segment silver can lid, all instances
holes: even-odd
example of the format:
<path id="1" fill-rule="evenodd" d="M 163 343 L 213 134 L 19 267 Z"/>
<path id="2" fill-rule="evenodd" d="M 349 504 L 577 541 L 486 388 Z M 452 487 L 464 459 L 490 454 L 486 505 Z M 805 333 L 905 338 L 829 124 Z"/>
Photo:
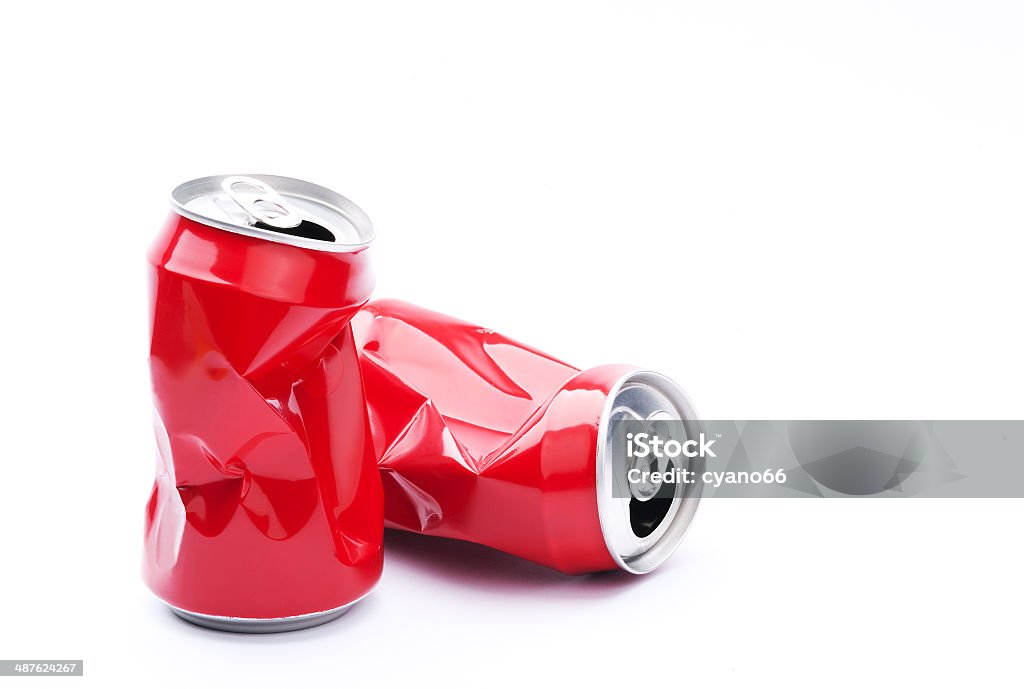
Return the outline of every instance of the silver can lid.
<path id="1" fill-rule="evenodd" d="M 273 175 L 222 175 L 196 179 L 180 185 L 171 193 L 172 206 L 178 214 L 206 225 L 264 240 L 327 252 L 351 252 L 365 247 L 373 240 L 374 230 L 368 216 L 356 205 L 344 197 L 324 187 L 297 179 Z"/>
<path id="2" fill-rule="evenodd" d="M 632 573 L 640 574 L 649 572 L 663 563 L 678 545 L 691 523 L 702 493 L 703 483 L 699 481 L 686 484 L 662 484 L 661 490 L 651 491 L 649 485 L 627 482 L 629 464 L 616 457 L 613 435 L 617 421 L 674 421 L 673 427 L 689 438 L 698 438 L 704 428 L 693 405 L 683 390 L 668 377 L 651 371 L 637 370 L 617 380 L 607 398 L 600 423 L 597 453 L 597 491 L 600 525 L 609 553 L 620 568 Z M 686 460 L 687 468 L 699 477 L 704 472 L 704 459 L 697 457 Z"/>

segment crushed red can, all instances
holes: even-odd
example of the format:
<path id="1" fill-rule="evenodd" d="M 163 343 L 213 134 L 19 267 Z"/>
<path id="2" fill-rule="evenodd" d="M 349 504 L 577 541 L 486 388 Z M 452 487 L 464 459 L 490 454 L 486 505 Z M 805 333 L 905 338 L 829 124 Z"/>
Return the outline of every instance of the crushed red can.
<path id="1" fill-rule="evenodd" d="M 703 488 L 700 482 L 673 487 L 666 499 L 648 500 L 616 495 L 611 487 L 622 480 L 620 464 L 613 462 L 609 446 L 613 420 L 667 418 L 693 424 L 694 437 L 700 422 L 683 389 L 663 375 L 625 365 L 608 365 L 582 370 L 487 329 L 396 300 L 379 300 L 368 303 L 353 320 L 367 394 L 372 431 L 384 488 L 386 526 L 408 531 L 474 542 L 504 551 L 572 575 L 618 569 L 640 574 L 655 569 L 673 552 L 693 518 Z M 690 466 L 701 473 L 704 461 L 697 457 Z"/>
<path id="2" fill-rule="evenodd" d="M 286 177 L 252 175 L 201 178 L 181 185 L 172 192 L 172 212 L 149 254 L 151 286 L 150 359 L 158 451 L 156 478 L 145 514 L 144 579 L 153 592 L 183 618 L 203 626 L 236 631 L 265 632 L 304 628 L 336 618 L 373 588 L 382 572 L 382 496 L 350 319 L 370 296 L 374 282 L 366 250 L 374 235 L 370 220 L 351 202 L 326 188 Z"/>

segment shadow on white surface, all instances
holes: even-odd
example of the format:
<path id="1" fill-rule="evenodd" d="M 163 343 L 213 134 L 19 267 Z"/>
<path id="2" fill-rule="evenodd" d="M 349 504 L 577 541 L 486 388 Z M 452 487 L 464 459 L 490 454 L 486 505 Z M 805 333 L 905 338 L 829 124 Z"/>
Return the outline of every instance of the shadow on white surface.
<path id="1" fill-rule="evenodd" d="M 423 576 L 462 588 L 535 596 L 539 593 L 556 592 L 561 596 L 585 598 L 607 598 L 640 586 L 647 577 L 640 577 L 620 571 L 604 572 L 581 576 L 564 574 L 535 563 L 477 544 L 436 537 L 429 537 L 388 529 L 385 533 L 385 569 L 392 568 L 401 569 L 403 574 Z"/>
<path id="2" fill-rule="evenodd" d="M 189 645 L 195 642 L 217 646 L 247 646 L 333 643 L 354 640 L 382 619 L 390 619 L 390 607 L 397 605 L 408 615 L 410 598 L 415 601 L 429 589 L 431 599 L 447 599 L 473 593 L 476 599 L 493 599 L 495 604 L 535 606 L 574 600 L 611 603 L 615 599 L 628 600 L 643 589 L 652 595 L 669 588 L 676 591 L 681 579 L 688 580 L 693 577 L 691 557 L 678 552 L 662 567 L 642 577 L 619 571 L 602 572 L 586 575 L 568 575 L 485 546 L 443 538 L 430 537 L 387 529 L 385 533 L 385 573 L 376 589 L 341 618 L 309 629 L 278 633 L 254 634 L 220 631 L 194 625 L 176 616 L 167 606 L 150 597 L 148 615 L 158 621 L 163 632 Z"/>

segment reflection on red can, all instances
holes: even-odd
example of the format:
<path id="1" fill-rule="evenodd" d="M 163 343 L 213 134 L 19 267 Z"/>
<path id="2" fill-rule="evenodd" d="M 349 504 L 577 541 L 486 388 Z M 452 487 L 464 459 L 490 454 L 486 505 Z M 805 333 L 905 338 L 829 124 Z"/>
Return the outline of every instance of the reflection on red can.
<path id="1" fill-rule="evenodd" d="M 179 615 L 204 626 L 242 631 L 278 631 L 316 625 L 338 616 L 376 584 L 382 570 L 382 501 L 350 319 L 371 294 L 373 279 L 365 250 L 372 238 L 372 225 L 355 205 L 327 189 L 286 177 L 208 177 L 180 185 L 171 196 L 174 210 L 149 254 L 151 282 L 151 368 L 158 446 L 157 475 L 146 513 L 144 578 L 151 589 Z"/>
<path id="2" fill-rule="evenodd" d="M 483 544 L 573 574 L 620 568 L 635 573 L 649 572 L 663 562 L 676 547 L 691 520 L 700 496 L 701 484 L 679 486 L 669 498 L 640 503 L 636 498 L 613 496 L 613 466 L 607 445 L 611 420 L 621 413 L 633 418 L 673 418 L 696 423 L 696 415 L 686 395 L 673 381 L 659 374 L 620 364 L 581 370 L 491 331 L 400 301 L 380 300 L 369 303 L 353 320 L 385 495 L 385 521 L 389 527 Z"/>

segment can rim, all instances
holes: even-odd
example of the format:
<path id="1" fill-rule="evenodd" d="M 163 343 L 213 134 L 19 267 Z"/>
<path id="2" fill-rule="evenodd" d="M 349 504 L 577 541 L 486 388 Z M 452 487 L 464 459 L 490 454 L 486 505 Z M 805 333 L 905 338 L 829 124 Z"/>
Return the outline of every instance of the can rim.
<path id="1" fill-rule="evenodd" d="M 284 234 L 251 226 L 241 225 L 208 217 L 187 208 L 186 204 L 204 194 L 220 189 L 220 181 L 237 175 L 215 175 L 193 179 L 178 185 L 170 192 L 170 205 L 177 214 L 204 225 L 272 242 L 325 252 L 344 253 L 357 251 L 367 247 L 374 241 L 376 232 L 367 214 L 349 199 L 323 186 L 295 178 L 265 174 L 240 175 L 269 183 L 278 193 L 318 203 L 336 212 L 350 222 L 360 236 L 360 242 L 327 241 Z"/>
<path id="2" fill-rule="evenodd" d="M 329 622 L 343 615 L 375 591 L 379 584 L 379 579 L 371 588 L 352 601 L 331 609 L 280 617 L 247 617 L 225 616 L 191 611 L 171 604 L 159 598 L 174 614 L 196 625 L 216 630 L 246 633 L 271 633 L 301 630 Z"/>
<path id="3" fill-rule="evenodd" d="M 636 369 L 622 376 L 615 382 L 606 398 L 599 423 L 596 456 L 596 483 L 599 523 L 607 550 L 618 567 L 633 574 L 645 574 L 657 568 L 675 551 L 693 520 L 703 491 L 703 481 L 685 485 L 682 495 L 672 498 L 679 503 L 668 517 L 669 523 L 658 538 L 643 547 L 640 553 L 625 555 L 619 546 L 623 526 L 629 529 L 628 519 L 623 520 L 621 499 L 613 497 L 614 468 L 607 444 L 610 419 L 615 401 L 620 391 L 629 383 L 646 384 L 669 399 L 679 412 L 680 420 L 688 424 L 688 433 L 694 435 L 704 429 L 692 402 L 680 386 L 668 377 L 650 370 Z M 700 476 L 703 472 L 703 459 L 695 458 L 690 461 Z"/>

